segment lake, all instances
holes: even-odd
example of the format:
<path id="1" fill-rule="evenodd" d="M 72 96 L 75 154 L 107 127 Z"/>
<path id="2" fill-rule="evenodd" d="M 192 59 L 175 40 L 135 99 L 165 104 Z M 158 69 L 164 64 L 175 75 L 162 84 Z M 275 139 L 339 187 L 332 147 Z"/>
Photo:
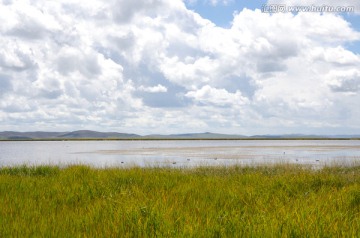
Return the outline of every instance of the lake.
<path id="1" fill-rule="evenodd" d="M 141 141 L 134 141 L 14 141 L 0 142 L 0 167 L 22 165 L 55 165 L 64 166 L 74 164 L 83 164 L 95 167 L 129 167 L 136 166 L 145 167 L 150 166 L 189 167 L 203 165 L 253 165 L 279 163 L 304 164 L 313 166 L 336 165 L 351 165 L 360 161 L 360 140 L 189 140 L 153 141 L 149 140 Z"/>

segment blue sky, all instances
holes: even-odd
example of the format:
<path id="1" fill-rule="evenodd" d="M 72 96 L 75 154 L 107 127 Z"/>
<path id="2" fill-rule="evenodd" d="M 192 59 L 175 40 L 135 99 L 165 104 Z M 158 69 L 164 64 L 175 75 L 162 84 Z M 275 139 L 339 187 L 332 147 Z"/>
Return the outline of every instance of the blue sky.
<path id="1" fill-rule="evenodd" d="M 351 24 L 352 28 L 358 30 L 356 31 L 360 31 L 360 15 L 350 14 L 344 14 L 343 16 L 346 21 L 347 21 Z M 360 42 L 358 41 L 347 45 L 347 48 L 353 52 L 355 52 L 358 54 L 360 54 Z"/>
<path id="2" fill-rule="evenodd" d="M 43 0 L 21 1 L 0 0 L 0 90 L 0 131 L 10 130 L 21 131 L 65 131 L 85 129 L 146 134 L 166 134 L 210 131 L 220 133 L 252 135 L 257 134 L 360 134 L 360 12 L 360 1 L 344 0 L 343 5 L 357 7 L 354 14 L 322 13 L 307 12 L 268 14 L 259 10 L 265 3 L 274 4 L 303 5 L 320 4 L 317 0 L 270 0 L 266 1 L 186 0 L 127 1 L 123 0 L 75 0 L 47 1 Z M 322 0 L 321 4 L 331 5 L 339 4 L 332 0 Z"/>
<path id="3" fill-rule="evenodd" d="M 233 19 L 233 15 L 241 11 L 245 8 L 254 10 L 263 8 L 261 7 L 267 4 L 267 0 L 258 0 L 254 1 L 250 0 L 240 1 L 228 1 L 224 3 L 211 4 L 209 1 L 204 0 L 202 1 L 185 1 L 187 7 L 192 10 L 201 15 L 202 17 L 210 20 L 218 26 L 222 27 L 227 28 L 231 27 L 231 23 Z M 360 14 L 352 14 L 346 13 L 341 15 L 346 21 L 350 23 L 354 29 L 360 31 Z M 352 42 L 351 44 L 347 44 L 346 47 L 353 52 L 360 53 L 360 42 Z M 317 5 L 322 5 L 321 0 Z M 299 2 L 298 5 L 302 5 Z"/>
<path id="4" fill-rule="evenodd" d="M 219 3 L 215 5 L 205 1 L 187 2 L 187 7 L 192 10 L 198 13 L 203 17 L 210 20 L 219 26 L 224 27 L 229 27 L 233 19 L 233 15 L 234 13 L 242 11 L 242 9 L 246 8 L 254 10 L 255 9 L 261 9 L 261 6 L 268 1 L 260 0 L 255 1 L 249 0 L 243 1 L 231 1 L 227 3 Z"/>

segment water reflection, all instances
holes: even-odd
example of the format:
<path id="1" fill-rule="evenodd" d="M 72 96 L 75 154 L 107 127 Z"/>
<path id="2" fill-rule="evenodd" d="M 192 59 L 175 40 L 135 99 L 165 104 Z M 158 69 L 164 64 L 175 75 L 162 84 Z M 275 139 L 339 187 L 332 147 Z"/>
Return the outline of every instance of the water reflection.
<path id="1" fill-rule="evenodd" d="M 51 164 L 55 165 L 84 164 L 99 167 L 159 166 L 180 167 L 190 167 L 202 165 L 251 165 L 281 163 L 303 164 L 317 166 L 337 164 L 344 165 L 350 165 L 360 160 L 360 140 L 327 140 L 281 141 L 277 140 L 255 141 L 222 141 L 217 141 L 68 141 L 0 142 L 0 166 L 10 166 L 26 164 L 31 165 Z"/>

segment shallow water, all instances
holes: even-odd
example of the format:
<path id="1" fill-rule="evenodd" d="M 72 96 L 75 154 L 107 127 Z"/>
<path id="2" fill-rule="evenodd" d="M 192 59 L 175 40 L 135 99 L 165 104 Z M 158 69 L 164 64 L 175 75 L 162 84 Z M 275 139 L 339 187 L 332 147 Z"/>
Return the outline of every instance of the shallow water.
<path id="1" fill-rule="evenodd" d="M 182 140 L 178 141 L 24 141 L 0 142 L 0 166 L 31 165 L 42 165 L 47 164 L 65 166 L 71 164 L 84 164 L 96 167 L 160 166 L 181 167 L 189 167 L 203 165 L 252 165 L 278 163 L 286 163 L 303 164 L 315 166 L 334 165 L 350 165 L 360 161 L 360 140 L 218 140 L 214 141 L 200 140 L 189 141 Z"/>

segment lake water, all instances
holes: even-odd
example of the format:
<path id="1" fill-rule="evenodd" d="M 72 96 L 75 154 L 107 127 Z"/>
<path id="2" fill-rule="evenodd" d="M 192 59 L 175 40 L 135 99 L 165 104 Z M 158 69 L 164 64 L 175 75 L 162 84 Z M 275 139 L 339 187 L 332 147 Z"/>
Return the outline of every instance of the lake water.
<path id="1" fill-rule="evenodd" d="M 180 140 L 178 141 L 22 141 L 0 142 L 0 167 L 20 165 L 55 165 L 64 166 L 74 164 L 84 164 L 96 167 L 162 166 L 177 167 L 191 167 L 201 165 L 252 165 L 278 163 L 284 163 L 303 164 L 315 166 L 334 165 L 332 164 L 349 165 L 360 162 L 360 140 L 213 140 L 196 140 L 192 141 Z"/>

